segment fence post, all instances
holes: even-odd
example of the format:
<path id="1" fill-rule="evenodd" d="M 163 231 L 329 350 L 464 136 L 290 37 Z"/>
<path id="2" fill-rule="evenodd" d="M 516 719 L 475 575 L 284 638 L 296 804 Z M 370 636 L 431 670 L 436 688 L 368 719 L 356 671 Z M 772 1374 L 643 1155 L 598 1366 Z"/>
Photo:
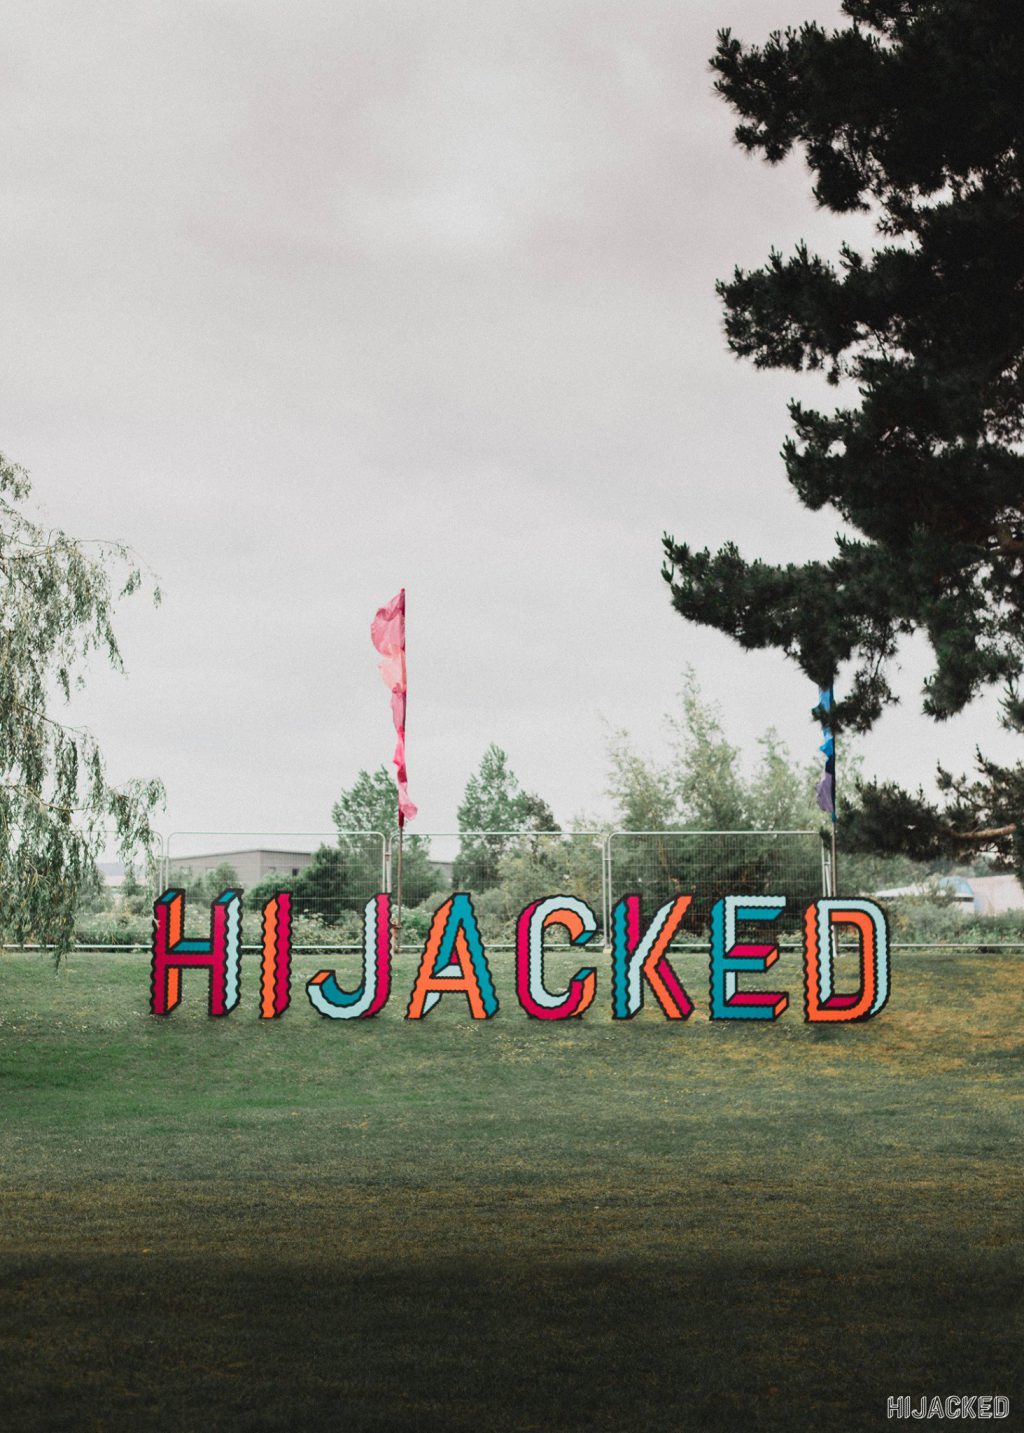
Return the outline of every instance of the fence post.
<path id="1" fill-rule="evenodd" d="M 605 945 L 607 951 L 611 946 L 611 874 L 612 870 L 611 843 L 611 833 L 606 833 L 602 842 L 602 884 L 603 922 Z"/>

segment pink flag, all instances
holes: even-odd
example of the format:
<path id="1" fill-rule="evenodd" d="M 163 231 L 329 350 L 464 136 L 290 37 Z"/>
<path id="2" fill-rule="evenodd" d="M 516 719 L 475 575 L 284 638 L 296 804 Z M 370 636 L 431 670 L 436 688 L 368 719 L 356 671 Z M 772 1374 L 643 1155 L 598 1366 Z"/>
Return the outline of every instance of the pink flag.
<path id="1" fill-rule="evenodd" d="M 393 760 L 397 770 L 399 827 L 416 816 L 418 808 L 409 800 L 405 756 L 405 722 L 407 685 L 405 651 L 405 588 L 378 611 L 371 625 L 371 637 L 373 644 L 382 657 L 379 667 L 382 678 L 392 693 L 391 706 L 397 739 Z"/>

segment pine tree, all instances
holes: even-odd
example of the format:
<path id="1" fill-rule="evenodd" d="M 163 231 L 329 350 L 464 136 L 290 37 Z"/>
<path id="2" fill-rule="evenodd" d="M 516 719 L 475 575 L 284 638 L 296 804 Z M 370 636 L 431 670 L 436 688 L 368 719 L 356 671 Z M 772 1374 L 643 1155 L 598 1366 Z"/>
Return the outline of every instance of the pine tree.
<path id="1" fill-rule="evenodd" d="M 773 163 L 802 150 L 818 204 L 840 214 L 864 209 L 872 215 L 880 243 L 868 254 L 845 244 L 835 265 L 799 246 L 789 258 L 773 250 L 763 268 L 719 283 L 729 347 L 759 367 L 823 371 L 831 383 L 855 390 L 860 402 L 827 413 L 790 403 L 793 431 L 782 451 L 787 479 L 806 508 L 833 508 L 847 525 L 830 560 L 783 566 L 743 558 L 732 543 L 714 553 L 665 537 L 665 575 L 681 615 L 726 632 L 747 648 L 779 648 L 821 687 L 844 666 L 843 693 L 833 710 L 832 727 L 866 731 L 896 698 L 886 670 L 903 636 L 925 633 L 935 661 L 923 695 L 923 711 L 938 720 L 951 717 L 985 689 L 1000 689 L 1004 724 L 1024 732 L 1024 452 L 1024 104 L 1024 7 L 1010 0 L 844 0 L 851 26 L 828 34 L 815 23 L 772 35 L 763 47 L 746 47 L 724 30 L 712 61 L 717 89 L 741 117 L 735 138 Z M 947 779 L 943 810 L 893 787 L 872 787 L 848 833 L 890 850 L 995 847 L 1024 870 L 1024 843 L 1011 797 L 1022 785 L 1022 768 L 1000 768 L 980 757 L 980 781 Z"/>

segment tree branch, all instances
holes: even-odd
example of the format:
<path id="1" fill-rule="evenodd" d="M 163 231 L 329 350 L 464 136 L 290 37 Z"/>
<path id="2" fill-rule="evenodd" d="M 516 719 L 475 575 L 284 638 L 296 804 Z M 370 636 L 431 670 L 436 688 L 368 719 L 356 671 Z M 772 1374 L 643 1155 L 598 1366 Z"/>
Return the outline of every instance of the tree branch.
<path id="1" fill-rule="evenodd" d="M 1018 823 L 1014 822 L 1004 826 L 988 828 L 972 832 L 961 832 L 948 828 L 948 834 L 955 840 L 967 842 L 985 842 L 1000 838 L 1014 835 L 1018 829 Z"/>
<path id="2" fill-rule="evenodd" d="M 57 812 L 63 815 L 72 815 L 84 811 L 86 807 L 70 807 L 50 802 L 44 799 L 40 794 L 24 784 L 12 782 L 0 783 L 0 788 L 11 791 L 17 791 L 29 797 L 42 807 L 48 810 Z"/>

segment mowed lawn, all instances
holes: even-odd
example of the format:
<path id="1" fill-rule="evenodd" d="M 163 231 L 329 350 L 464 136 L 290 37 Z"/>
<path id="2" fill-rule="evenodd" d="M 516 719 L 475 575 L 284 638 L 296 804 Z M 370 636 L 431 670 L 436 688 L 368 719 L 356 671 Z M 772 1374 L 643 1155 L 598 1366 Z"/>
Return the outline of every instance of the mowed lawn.
<path id="1" fill-rule="evenodd" d="M 301 957 L 287 1015 L 260 1022 L 255 957 L 247 957 L 241 1006 L 227 1019 L 207 1019 L 203 976 L 185 976 L 183 1006 L 166 1020 L 149 1016 L 147 958 L 78 954 L 59 976 L 38 954 L 0 955 L 0 1077 L 3 1214 L 0 1271 L 0 1427 L 50 1429 L 862 1430 L 885 1427 L 888 1395 L 1006 1393 L 1021 1418 L 1021 1006 L 1024 959 L 896 953 L 890 1004 L 873 1022 L 836 1028 L 803 1024 L 798 960 L 787 955 L 761 984 L 791 990 L 791 1008 L 772 1026 L 707 1021 L 707 960 L 688 955 L 675 962 L 699 1008 L 687 1025 L 667 1022 L 654 1007 L 626 1024 L 610 1021 L 607 972 L 598 952 L 599 1000 L 584 1019 L 550 1026 L 526 1019 L 515 1002 L 507 953 L 491 956 L 502 1010 L 492 1022 L 472 1023 L 462 996 L 450 995 L 419 1024 L 403 1020 L 414 965 L 404 960 L 389 1007 L 373 1021 L 328 1022 L 309 1008 L 302 983 L 324 962 Z"/>

